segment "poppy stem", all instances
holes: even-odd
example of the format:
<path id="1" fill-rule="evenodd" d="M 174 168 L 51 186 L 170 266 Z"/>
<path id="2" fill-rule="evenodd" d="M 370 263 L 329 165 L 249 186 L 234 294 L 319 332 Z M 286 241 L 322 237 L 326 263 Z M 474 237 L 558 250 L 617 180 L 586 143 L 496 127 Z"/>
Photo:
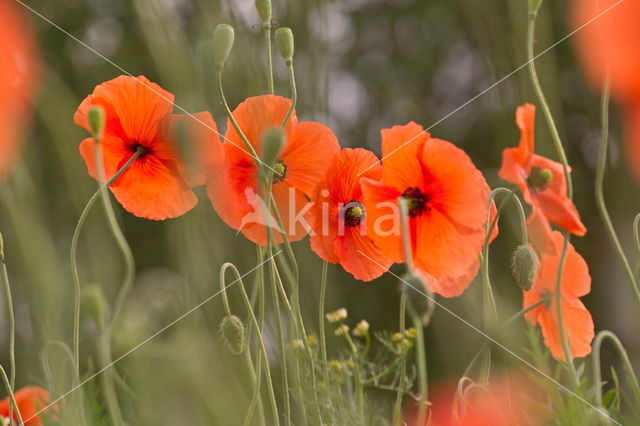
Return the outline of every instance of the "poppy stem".
<path id="1" fill-rule="evenodd" d="M 3 381 L 11 402 L 11 406 L 14 408 L 19 421 L 19 425 L 24 425 L 24 422 L 14 395 L 13 388 L 11 385 L 4 368 L 0 364 L 0 373 L 2 376 Z M 12 416 L 10 419 L 10 423 L 14 422 Z"/>
<path id="2" fill-rule="evenodd" d="M 0 232 L 0 266 L 2 270 L 2 277 L 6 300 L 9 319 L 9 347 L 10 369 L 10 383 L 12 389 L 15 385 L 16 368 L 15 361 L 15 320 L 11 290 L 5 258 L 3 238 L 2 234 Z"/>
<path id="3" fill-rule="evenodd" d="M 508 324 L 523 316 L 528 312 L 545 303 L 549 302 L 548 297 L 545 297 L 540 300 L 524 308 L 513 315 L 508 319 L 505 322 L 505 324 Z"/>
<path id="4" fill-rule="evenodd" d="M 286 61 L 286 63 L 290 85 L 291 97 L 291 104 L 283 121 L 281 127 L 285 128 L 290 119 L 291 116 L 296 107 L 297 101 L 297 89 L 294 70 L 293 61 L 292 59 Z"/>
<path id="5" fill-rule="evenodd" d="M 107 188 L 125 172 L 137 158 L 144 153 L 144 148 L 139 147 L 136 151 L 122 167 L 106 182 L 97 190 L 89 200 L 82 212 L 75 229 L 72 239 L 70 253 L 70 259 L 74 288 L 74 318 L 73 341 L 74 371 L 76 380 L 79 379 L 79 336 L 81 287 L 77 263 L 77 249 L 80 233 L 83 227 L 89 212 L 103 191 Z"/>
<path id="6" fill-rule="evenodd" d="M 601 139 L 595 178 L 595 194 L 597 206 L 602 220 L 607 231 L 608 236 L 623 267 L 627 278 L 628 283 L 637 302 L 640 304 L 640 292 L 636 278 L 619 240 L 608 212 L 604 196 L 604 177 L 606 166 L 608 149 L 609 133 L 609 109 L 610 87 L 610 76 L 607 74 L 603 87 L 601 103 Z M 634 221 L 634 232 L 636 244 L 638 244 L 638 215 Z"/>
<path id="7" fill-rule="evenodd" d="M 400 425 L 402 416 L 401 411 L 402 401 L 404 393 L 404 389 L 403 389 L 406 370 L 406 356 L 404 356 L 400 364 L 399 379 L 399 383 L 394 406 L 393 417 L 393 425 Z M 399 332 L 404 334 L 405 328 L 405 316 L 407 300 L 407 294 L 404 286 L 402 287 L 401 294 L 399 312 Z"/>
<path id="8" fill-rule="evenodd" d="M 573 188 L 567 157 L 564 150 L 562 141 L 558 131 L 550 108 L 539 81 L 535 66 L 534 46 L 535 34 L 535 26 L 537 15 L 537 11 L 530 11 L 528 20 L 527 43 L 527 54 L 529 74 L 536 93 L 547 122 L 557 154 L 560 158 L 562 163 L 567 185 L 567 197 L 572 200 Z"/>
<path id="9" fill-rule="evenodd" d="M 323 261 L 320 289 L 319 310 L 319 325 L 320 345 L 324 375 L 324 380 L 327 385 L 329 382 L 329 376 L 328 361 L 325 330 L 325 305 L 327 281 L 328 269 L 328 262 Z"/>
<path id="10" fill-rule="evenodd" d="M 267 70 L 268 93 L 272 95 L 274 94 L 273 66 L 272 65 L 272 54 L 271 25 L 270 21 L 263 24 L 263 28 L 265 39 L 266 62 Z"/>
<path id="11" fill-rule="evenodd" d="M 521 237 L 521 241 L 522 245 L 528 245 L 528 233 L 526 223 L 526 215 L 522 204 L 520 200 L 513 191 L 507 188 L 500 187 L 493 190 L 490 195 L 488 200 L 487 221 L 485 224 L 486 235 L 485 236 L 484 246 L 488 246 L 491 235 L 498 223 L 504 207 L 507 202 L 512 200 L 516 207 L 520 221 Z M 492 203 L 499 193 L 506 193 L 506 196 L 500 204 L 497 210 L 496 217 L 491 221 L 491 211 Z"/>
<path id="12" fill-rule="evenodd" d="M 593 350 L 592 361 L 594 381 L 595 397 L 595 402 L 597 407 L 602 407 L 602 389 L 604 385 L 601 374 L 601 346 L 605 339 L 611 340 L 615 347 L 623 363 L 624 368 L 626 372 L 629 385 L 632 389 L 636 402 L 636 407 L 640 402 L 640 385 L 636 376 L 632 365 L 625 349 L 618 337 L 612 332 L 608 330 L 603 330 L 598 333 L 595 338 L 593 344 Z"/>

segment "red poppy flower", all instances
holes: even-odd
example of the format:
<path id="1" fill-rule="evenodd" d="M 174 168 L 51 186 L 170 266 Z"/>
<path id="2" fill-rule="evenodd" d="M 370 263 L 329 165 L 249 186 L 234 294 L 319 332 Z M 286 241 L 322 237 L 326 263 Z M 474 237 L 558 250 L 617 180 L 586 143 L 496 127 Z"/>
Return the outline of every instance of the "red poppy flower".
<path id="1" fill-rule="evenodd" d="M 16 402 L 26 426 L 38 426 L 43 424 L 42 421 L 36 414 L 48 404 L 49 400 L 49 393 L 43 388 L 33 386 L 19 389 L 14 395 Z M 0 401 L 0 420 L 9 418 L 10 406 L 10 399 L 8 397 Z M 14 409 L 12 414 L 17 425 L 18 418 Z"/>
<path id="2" fill-rule="evenodd" d="M 312 250 L 324 260 L 333 263 L 339 263 L 357 279 L 365 281 L 373 280 L 383 274 L 393 262 L 385 256 L 366 233 L 367 215 L 363 204 L 364 199 L 360 182 L 362 176 L 376 181 L 382 179 L 382 168 L 379 161 L 373 153 L 364 149 L 347 149 L 342 150 L 334 157 L 325 174 L 324 178 L 316 188 L 312 198 L 313 204 L 309 212 L 309 222 L 313 229 L 310 241 Z"/>
<path id="3" fill-rule="evenodd" d="M 197 199 L 191 188 L 205 183 L 204 167 L 214 168 L 222 159 L 222 147 L 218 137 L 215 123 L 208 112 L 197 113 L 192 116 L 172 114 L 174 96 L 143 76 L 135 77 L 121 76 L 97 86 L 92 94 L 85 98 L 74 115 L 75 123 L 90 131 L 86 112 L 93 106 L 100 106 L 105 110 L 106 124 L 102 137 L 103 159 L 106 180 L 110 179 L 131 157 L 140 146 L 145 151 L 110 187 L 115 197 L 127 211 L 137 216 L 157 220 L 177 217 L 187 212 L 197 204 Z M 97 171 L 95 161 L 95 139 L 87 138 L 79 145 L 80 153 L 86 163 L 90 175 L 97 180 Z"/>
<path id="4" fill-rule="evenodd" d="M 565 337 L 570 343 L 571 352 L 574 357 L 584 357 L 591 352 L 591 343 L 594 337 L 594 325 L 591 315 L 579 298 L 589 293 L 591 286 L 591 280 L 586 262 L 575 250 L 572 245 L 569 245 L 563 270 L 561 285 L 561 305 Z M 552 235 L 552 240 L 555 247 L 555 254 L 542 253 L 540 266 L 531 291 L 524 291 L 523 306 L 527 307 L 543 300 L 546 302 L 525 313 L 525 317 L 534 325 L 540 324 L 545 345 L 550 348 L 552 355 L 557 359 L 565 360 L 558 324 L 556 298 L 556 282 L 561 252 L 564 241 L 561 233 L 554 231 Z"/>
<path id="5" fill-rule="evenodd" d="M 449 142 L 431 137 L 415 122 L 382 131 L 383 173 L 381 182 L 363 177 L 362 183 L 364 203 L 368 218 L 367 232 L 383 253 L 393 261 L 404 262 L 400 226 L 400 216 L 397 204 L 398 197 L 404 197 L 408 202 L 411 239 L 415 266 L 421 271 L 432 290 L 446 297 L 452 297 L 461 294 L 476 275 L 479 265 L 479 256 L 485 237 L 485 223 L 487 219 L 489 188 L 482 174 L 463 151 Z M 492 238 L 498 233 L 496 229 Z"/>
<path id="6" fill-rule="evenodd" d="M 532 211 L 528 221 L 531 239 L 534 246 L 538 251 L 553 253 L 554 247 L 551 238 L 552 231 L 550 222 L 555 224 L 578 236 L 584 236 L 587 230 L 582 223 L 576 208 L 572 202 L 567 196 L 567 186 L 563 168 L 561 164 L 538 155 L 534 154 L 534 132 L 535 106 L 528 103 L 517 108 L 516 115 L 516 122 L 520 130 L 521 137 L 518 148 L 506 148 L 503 152 L 503 163 L 498 175 L 503 179 L 518 186 L 526 202 L 532 206 Z"/>
<path id="7" fill-rule="evenodd" d="M 0 40 L 0 52 L 2 52 L 2 66 L 0 66 L 0 127 L 0 180 L 4 177 L 16 159 L 21 143 L 21 131 L 28 120 L 31 112 L 30 97 L 33 95 L 39 67 L 35 42 L 31 32 L 31 27 L 20 11 L 19 6 L 14 1 L 0 0 L 0 26 L 2 33 Z"/>
<path id="8" fill-rule="evenodd" d="M 430 388 L 429 410 L 424 426 L 531 426 L 543 424 L 545 414 L 540 407 L 543 396 L 538 388 L 523 376 L 519 374 L 504 374 L 495 378 L 483 386 L 473 383 L 469 383 L 465 386 L 460 386 L 458 382 L 450 382 L 438 383 Z M 417 416 L 417 408 L 413 407 L 407 411 L 405 419 L 407 425 L 414 426 L 419 426 Z"/>
<path id="9" fill-rule="evenodd" d="M 624 111 L 626 130 L 626 159 L 635 178 L 640 182 L 640 77 L 640 48 L 640 25 L 640 1 L 600 0 L 573 0 L 571 17 L 572 25 L 577 28 L 589 23 L 576 33 L 574 38 L 577 50 L 587 77 L 594 87 L 600 89 L 608 73 L 610 74 L 610 85 L 612 97 L 620 103 Z"/>
<path id="10" fill-rule="evenodd" d="M 304 219 L 314 188 L 322 178 L 332 158 L 339 150 L 338 141 L 330 129 L 319 122 L 299 122 L 294 110 L 285 128 L 286 142 L 274 167 L 279 173 L 273 180 L 272 195 L 285 229 L 279 229 L 274 216 L 265 218 L 266 206 L 259 194 L 259 170 L 240 137 L 231 124 L 227 123 L 224 147 L 225 161 L 217 173 L 212 173 L 208 179 L 207 190 L 214 209 L 227 225 L 242 232 L 248 239 L 259 245 L 267 245 L 266 224 L 270 225 L 274 232 L 274 242 L 281 242 L 285 232 L 291 242 L 301 239 L 310 231 Z M 264 133 L 269 129 L 280 127 L 291 104 L 289 99 L 272 95 L 265 95 L 246 99 L 233 111 L 233 115 L 242 131 L 260 157 Z"/>

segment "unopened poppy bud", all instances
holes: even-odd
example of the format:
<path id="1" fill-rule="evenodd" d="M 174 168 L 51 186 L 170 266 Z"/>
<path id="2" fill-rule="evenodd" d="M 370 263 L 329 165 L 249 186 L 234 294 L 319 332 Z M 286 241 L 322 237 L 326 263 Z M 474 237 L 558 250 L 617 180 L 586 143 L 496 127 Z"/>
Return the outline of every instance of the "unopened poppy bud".
<path id="1" fill-rule="evenodd" d="M 293 34 L 291 29 L 286 27 L 276 29 L 275 36 L 276 40 L 276 44 L 281 55 L 288 65 L 292 60 L 294 52 L 294 41 Z"/>
<path id="2" fill-rule="evenodd" d="M 537 14 L 538 11 L 541 5 L 543 0 L 529 0 L 529 12 L 532 14 Z"/>
<path id="3" fill-rule="evenodd" d="M 227 59 L 233 46 L 234 40 L 234 31 L 233 27 L 227 24 L 219 24 L 215 29 L 213 37 L 214 61 L 216 65 L 222 65 Z"/>
<path id="4" fill-rule="evenodd" d="M 95 283 L 84 286 L 82 292 L 82 306 L 86 313 L 92 318 L 99 329 L 101 329 L 105 324 L 107 310 L 107 306 L 104 294 L 100 285 Z"/>
<path id="5" fill-rule="evenodd" d="M 527 245 L 520 245 L 515 250 L 512 257 L 512 274 L 514 279 L 520 288 L 526 291 L 530 290 L 533 284 L 539 264 L 537 256 L 531 247 Z"/>
<path id="6" fill-rule="evenodd" d="M 427 325 L 435 309 L 434 302 L 434 297 L 431 291 L 420 274 L 410 272 L 404 276 L 401 283 L 402 287 L 402 291 L 406 292 L 407 300 L 407 309 L 411 315 L 419 317 L 424 325 Z M 407 289 L 405 286 L 412 287 L 412 289 Z"/>
<path id="7" fill-rule="evenodd" d="M 88 121 L 92 134 L 96 138 L 100 138 L 104 129 L 105 123 L 105 116 L 104 109 L 100 106 L 92 106 L 87 113 L 87 117 Z"/>
<path id="8" fill-rule="evenodd" d="M 284 132 L 280 127 L 268 129 L 265 133 L 263 140 L 261 156 L 261 161 L 269 167 L 273 167 L 285 144 L 285 140 L 286 136 Z"/>
<path id="9" fill-rule="evenodd" d="M 334 332 L 335 335 L 338 336 L 342 336 L 348 334 L 349 330 L 349 328 L 347 325 L 343 324 L 341 324 Z"/>
<path id="10" fill-rule="evenodd" d="M 370 327 L 369 323 L 365 320 L 363 319 L 356 325 L 352 333 L 355 336 L 362 337 L 367 335 Z"/>
<path id="11" fill-rule="evenodd" d="M 244 351 L 245 337 L 245 328 L 243 322 L 236 315 L 230 315 L 223 318 L 220 324 L 219 330 L 219 334 L 223 342 L 229 351 L 235 355 L 239 355 Z"/>
<path id="12" fill-rule="evenodd" d="M 263 24 L 269 25 L 271 21 L 272 13 L 272 9 L 271 0 L 256 0 L 255 5 L 259 16 Z"/>

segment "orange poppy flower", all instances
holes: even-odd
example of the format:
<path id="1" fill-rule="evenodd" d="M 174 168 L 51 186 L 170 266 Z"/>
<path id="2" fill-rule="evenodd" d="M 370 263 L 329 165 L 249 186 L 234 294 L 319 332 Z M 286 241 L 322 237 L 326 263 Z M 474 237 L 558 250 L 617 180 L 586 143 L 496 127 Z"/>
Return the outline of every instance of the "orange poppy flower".
<path id="1" fill-rule="evenodd" d="M 0 52 L 2 52 L 2 66 L 0 66 L 0 127 L 0 180 L 8 173 L 10 167 L 15 161 L 21 145 L 21 131 L 28 120 L 31 112 L 30 98 L 34 92 L 39 67 L 38 58 L 35 42 L 31 32 L 31 27 L 18 8 L 20 7 L 14 1 L 0 0 L 0 26 L 2 33 L 0 40 Z"/>
<path id="2" fill-rule="evenodd" d="M 573 0 L 571 12 L 572 25 L 576 28 L 590 22 L 576 33 L 574 38 L 578 54 L 588 79 L 593 86 L 600 89 L 608 73 L 610 73 L 610 85 L 612 97 L 620 103 L 624 110 L 626 133 L 626 160 L 636 180 L 640 182 L 640 77 L 640 51 L 638 47 L 640 43 L 640 1 L 601 0 Z"/>
<path id="3" fill-rule="evenodd" d="M 339 150 L 338 141 L 330 129 L 319 122 L 299 122 L 294 110 L 285 128 L 286 142 L 274 167 L 281 175 L 273 175 L 272 196 L 285 229 L 279 229 L 274 216 L 265 218 L 266 208 L 265 202 L 259 195 L 259 170 L 240 137 L 231 124 L 227 123 L 224 146 L 225 160 L 218 172 L 210 174 L 207 185 L 207 191 L 213 207 L 227 225 L 242 232 L 252 242 L 265 246 L 267 241 L 266 225 L 271 226 L 274 232 L 274 242 L 278 243 L 283 240 L 282 233 L 286 233 L 290 241 L 301 240 L 310 230 L 304 219 L 314 188 L 322 178 L 332 158 Z M 279 96 L 265 95 L 246 99 L 232 113 L 240 128 L 256 152 L 260 157 L 265 133 L 268 129 L 280 127 L 291 104 L 290 100 Z"/>
<path id="4" fill-rule="evenodd" d="M 586 262 L 575 250 L 570 243 L 568 249 L 564 266 L 561 284 L 561 305 L 565 337 L 569 342 L 573 357 L 584 357 L 591 352 L 591 343 L 594 337 L 594 325 L 591 315 L 579 298 L 589 293 L 591 286 L 591 280 Z M 542 253 L 540 267 L 531 290 L 523 292 L 523 306 L 528 307 L 542 300 L 546 302 L 525 313 L 526 319 L 534 325 L 540 324 L 545 345 L 550 349 L 554 358 L 565 360 L 558 324 L 556 301 L 556 282 L 561 252 L 564 241 L 561 233 L 554 231 L 552 235 L 552 240 L 555 247 L 555 254 Z"/>
<path id="5" fill-rule="evenodd" d="M 383 274 L 394 263 L 385 256 L 366 233 L 367 219 L 360 179 L 364 177 L 379 181 L 382 177 L 382 168 L 374 153 L 361 148 L 353 149 L 346 148 L 338 153 L 329 166 L 323 179 L 316 188 L 312 198 L 313 204 L 309 212 L 309 222 L 313 229 L 310 240 L 312 250 L 324 260 L 333 263 L 339 263 L 357 279 L 365 281 L 373 280 Z"/>
<path id="6" fill-rule="evenodd" d="M 431 137 L 417 123 L 410 123 L 382 131 L 383 173 L 381 182 L 363 177 L 362 182 L 365 207 L 369 221 L 368 234 L 385 255 L 395 262 L 404 262 L 400 226 L 400 215 L 397 205 L 398 198 L 403 197 L 407 200 L 409 209 L 410 235 L 415 266 L 422 272 L 431 290 L 449 298 L 461 294 L 476 275 L 479 265 L 479 257 L 485 236 L 485 223 L 487 219 L 489 188 L 482 174 L 474 165 L 466 153 L 449 142 Z M 492 239 L 498 233 L 496 227 Z"/>
<path id="7" fill-rule="evenodd" d="M 135 77 L 121 76 L 97 86 L 92 94 L 85 98 L 74 115 L 75 123 L 90 131 L 86 112 L 93 106 L 100 106 L 105 110 L 106 124 L 102 137 L 103 159 L 106 180 L 110 179 L 131 157 L 140 146 L 145 150 L 110 187 L 115 197 L 127 211 L 137 216 L 157 220 L 177 217 L 192 209 L 197 203 L 197 199 L 191 188 L 205 183 L 204 167 L 215 169 L 216 162 L 221 162 L 222 146 L 217 135 L 216 125 L 208 111 L 197 113 L 193 116 L 172 114 L 174 96 L 143 76 Z M 86 138 L 80 145 L 79 149 L 91 176 L 97 180 L 94 138 Z M 193 158 L 197 160 L 189 163 L 186 158 Z"/>
<path id="8" fill-rule="evenodd" d="M 518 148 L 506 148 L 503 152 L 503 160 L 499 175 L 503 180 L 516 184 L 520 190 L 526 202 L 532 206 L 532 211 L 527 222 L 534 247 L 540 251 L 552 253 L 554 248 L 551 238 L 552 231 L 550 222 L 555 224 L 578 236 L 584 236 L 587 230 L 582 223 L 575 206 L 567 196 L 567 186 L 563 168 L 561 164 L 538 155 L 534 154 L 534 132 L 535 106 L 528 103 L 517 108 L 516 115 L 516 122 L 520 130 L 520 140 Z"/>
<path id="9" fill-rule="evenodd" d="M 33 386 L 29 387 L 23 387 L 14 393 L 15 400 L 26 426 L 38 426 L 43 424 L 42 421 L 36 414 L 48 404 L 49 400 L 49 394 L 45 389 L 38 387 Z M 10 399 L 8 397 L 0 401 L 0 422 L 5 419 L 8 421 L 10 409 Z M 14 420 L 17 425 L 18 419 L 17 415 L 14 409 L 13 414 Z"/>

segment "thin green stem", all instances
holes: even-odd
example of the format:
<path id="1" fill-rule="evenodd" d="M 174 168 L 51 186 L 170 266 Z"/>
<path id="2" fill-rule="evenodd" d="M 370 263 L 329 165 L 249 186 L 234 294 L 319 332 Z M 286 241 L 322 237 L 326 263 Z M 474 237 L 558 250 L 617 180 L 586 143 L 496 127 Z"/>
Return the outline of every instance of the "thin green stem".
<path id="1" fill-rule="evenodd" d="M 282 123 L 281 127 L 285 128 L 290 119 L 291 116 L 296 107 L 297 101 L 297 89 L 296 85 L 295 74 L 292 60 L 288 60 L 286 64 L 287 66 L 290 85 L 291 97 L 291 104 L 289 109 Z"/>
<path id="2" fill-rule="evenodd" d="M 103 392 L 107 408 L 113 425 L 118 426 L 124 425 L 123 419 L 114 385 L 114 370 L 106 368 L 108 366 L 112 364 L 110 341 L 110 335 L 107 330 L 101 327 L 101 335 L 99 339 L 99 351 L 101 363 L 101 368 L 105 369 L 102 375 Z"/>
<path id="3" fill-rule="evenodd" d="M 640 253 L 640 214 L 637 214 L 635 218 L 633 224 L 634 242 L 635 240 L 636 249 L 639 255 Z"/>
<path id="4" fill-rule="evenodd" d="M 631 289 L 636 301 L 640 304 L 640 292 L 637 281 L 630 264 L 624 252 L 608 212 L 604 197 L 604 179 L 608 149 L 609 131 L 609 108 L 610 86 L 610 78 L 607 77 L 604 85 L 601 102 L 601 139 L 595 178 L 595 194 L 597 207 L 608 234 L 609 238 L 624 269 L 627 281 Z M 637 221 L 634 221 L 634 234 L 637 241 Z"/>
<path id="5" fill-rule="evenodd" d="M 323 261 L 320 289 L 319 310 L 319 326 L 320 344 L 325 384 L 329 384 L 329 376 L 328 361 L 325 330 L 325 305 L 327 281 L 328 269 L 328 262 Z"/>
<path id="6" fill-rule="evenodd" d="M 268 90 L 269 94 L 274 94 L 273 66 L 272 63 L 272 52 L 271 29 L 271 23 L 263 23 L 263 29 L 265 37 L 265 44 L 266 58 L 267 72 Z"/>
<path id="7" fill-rule="evenodd" d="M 70 257 L 71 267 L 74 285 L 74 318 L 73 341 L 73 350 L 75 366 L 74 367 L 76 377 L 79 377 L 79 335 L 81 287 L 77 264 L 77 247 L 81 230 L 92 207 L 100 196 L 101 192 L 107 188 L 125 172 L 138 157 L 144 153 L 145 149 L 139 146 L 136 151 L 122 167 L 105 183 L 96 191 L 90 199 L 82 212 L 75 229 L 71 244 Z"/>
<path id="8" fill-rule="evenodd" d="M 601 347 L 604 340 L 608 339 L 612 341 L 622 361 L 626 374 L 627 379 L 632 389 L 637 404 L 640 404 L 640 386 L 639 382 L 627 353 L 619 338 L 612 332 L 608 330 L 603 330 L 598 333 L 595 338 L 593 344 L 593 351 L 592 362 L 594 379 L 595 397 L 596 407 L 602 407 L 602 389 L 604 385 L 601 374 Z"/>
<path id="9" fill-rule="evenodd" d="M 508 324 L 523 316 L 528 312 L 543 304 L 548 302 L 549 301 L 547 297 L 546 297 L 530 305 L 519 311 L 513 315 L 507 320 L 506 319 L 505 324 Z"/>
<path id="10" fill-rule="evenodd" d="M 2 377 L 5 387 L 9 396 L 11 405 L 15 411 L 19 422 L 19 426 L 24 424 L 20 410 L 16 402 L 13 390 L 4 368 L 0 364 L 0 373 Z M 10 421 L 13 422 L 13 418 L 11 418 Z"/>
<path id="11" fill-rule="evenodd" d="M 135 273 L 135 263 L 132 251 L 117 221 L 108 191 L 101 191 L 101 198 L 104 211 L 110 229 L 125 262 L 125 275 L 120 289 L 116 297 L 112 311 L 109 328 L 111 330 L 115 324 L 128 294 L 133 284 Z M 104 164 L 103 159 L 102 144 L 100 140 L 96 138 L 95 149 L 95 153 L 98 181 L 103 183 L 104 179 Z"/>
<path id="12" fill-rule="evenodd" d="M 400 380 L 395 401 L 393 415 L 393 425 L 399 425 L 401 421 L 402 416 L 401 412 L 402 400 L 404 393 L 403 387 L 405 374 L 406 374 L 406 357 L 403 357 L 400 367 Z M 404 333 L 405 327 L 405 318 L 407 299 L 407 295 L 404 286 L 401 291 L 399 314 L 399 329 L 400 333 Z"/>
<path id="13" fill-rule="evenodd" d="M 6 300 L 9 319 L 9 347 L 10 369 L 10 383 L 12 390 L 15 386 L 16 367 L 15 358 L 15 320 L 12 297 L 5 256 L 3 244 L 0 242 L 0 266 L 2 269 L 2 276 Z M 3 237 L 0 233 L 0 241 Z"/>
<path id="14" fill-rule="evenodd" d="M 426 362 L 426 355 L 424 337 L 423 324 L 421 318 L 417 315 L 412 315 L 413 323 L 416 333 L 415 341 L 416 347 L 416 359 L 418 374 L 418 389 L 420 393 L 420 398 L 418 410 L 417 425 L 424 425 L 426 421 L 426 413 L 428 397 L 427 367 Z"/>

